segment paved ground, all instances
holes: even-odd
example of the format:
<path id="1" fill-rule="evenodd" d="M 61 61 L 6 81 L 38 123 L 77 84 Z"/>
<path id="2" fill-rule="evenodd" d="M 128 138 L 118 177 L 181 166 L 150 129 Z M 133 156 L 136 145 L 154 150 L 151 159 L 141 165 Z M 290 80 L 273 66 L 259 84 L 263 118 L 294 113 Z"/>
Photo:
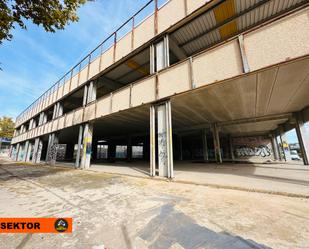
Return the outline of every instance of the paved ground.
<path id="1" fill-rule="evenodd" d="M 228 249 L 273 248 L 309 248 L 309 199 L 214 188 L 194 185 L 115 175 L 98 172 L 85 171 L 44 166 L 18 165 L 0 160 L 0 217 L 63 217 L 71 216 L 74 220 L 74 231 L 72 235 L 24 234 L 0 234 L 0 248 L 83 248 L 97 248 L 104 244 L 106 248 L 137 248 L 170 249 L 189 248 L 199 249 L 204 248 Z"/>
<path id="2" fill-rule="evenodd" d="M 219 165 L 212 163 L 207 163 L 177 162 L 176 160 L 174 167 L 175 171 L 175 181 L 200 184 L 230 188 L 271 193 L 277 193 L 285 195 L 304 197 L 309 197 L 309 166 L 300 165 L 296 163 L 282 164 L 277 163 L 267 164 L 236 164 L 226 163 Z M 113 163 L 96 165 L 92 165 L 91 170 L 99 171 L 107 173 L 115 173 L 143 177 L 147 177 L 149 173 L 149 164 L 145 162 L 130 163 L 122 162 Z"/>

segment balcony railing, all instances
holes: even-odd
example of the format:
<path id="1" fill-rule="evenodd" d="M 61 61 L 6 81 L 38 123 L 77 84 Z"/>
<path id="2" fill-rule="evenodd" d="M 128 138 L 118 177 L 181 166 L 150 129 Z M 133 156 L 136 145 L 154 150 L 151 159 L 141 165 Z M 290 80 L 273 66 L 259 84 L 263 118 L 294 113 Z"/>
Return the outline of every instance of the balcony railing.
<path id="1" fill-rule="evenodd" d="M 92 62 L 99 57 L 110 48 L 116 45 L 117 42 L 127 34 L 131 32 L 149 16 L 157 12 L 160 7 L 170 1 L 168 0 L 150 0 L 140 9 L 126 21 L 95 48 L 79 62 L 74 66 L 63 76 L 53 85 L 46 91 L 36 100 L 25 109 L 16 119 L 17 126 L 20 125 L 18 121 L 31 111 L 36 108 L 40 106 L 42 102 L 47 99 L 56 91 L 65 84 L 66 80 L 78 74 L 86 67 Z"/>

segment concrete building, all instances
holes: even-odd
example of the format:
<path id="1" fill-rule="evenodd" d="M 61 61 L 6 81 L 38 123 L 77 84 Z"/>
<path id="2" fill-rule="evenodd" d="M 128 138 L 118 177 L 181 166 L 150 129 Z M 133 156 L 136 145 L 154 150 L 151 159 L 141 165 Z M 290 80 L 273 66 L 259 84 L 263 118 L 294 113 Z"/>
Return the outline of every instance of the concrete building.
<path id="1" fill-rule="evenodd" d="M 279 160 L 289 160 L 289 147 L 284 136 L 287 131 L 296 128 L 304 164 L 308 166 L 309 144 L 304 125 L 309 119 L 309 3 L 304 0 L 211 0 L 179 0 L 161 1 L 153 0 L 148 3 L 74 67 L 21 114 L 16 121 L 16 129 L 12 142 L 11 157 L 18 160 L 55 164 L 59 161 L 71 162 L 75 167 L 87 169 L 93 164 L 121 161 L 142 161 L 149 166 L 149 174 L 172 178 L 178 161 L 184 160 L 222 163 L 239 161 L 272 162 Z"/>

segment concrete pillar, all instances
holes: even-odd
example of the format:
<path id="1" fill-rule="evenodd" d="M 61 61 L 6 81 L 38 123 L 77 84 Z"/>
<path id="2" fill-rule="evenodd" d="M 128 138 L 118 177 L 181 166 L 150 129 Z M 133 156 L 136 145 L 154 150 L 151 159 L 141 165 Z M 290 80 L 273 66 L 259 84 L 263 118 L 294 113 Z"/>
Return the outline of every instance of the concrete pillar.
<path id="1" fill-rule="evenodd" d="M 283 128 L 281 128 L 279 129 L 280 133 L 280 136 L 281 144 L 284 155 L 285 161 L 291 161 L 291 158 L 289 146 L 285 131 L 284 132 Z"/>
<path id="2" fill-rule="evenodd" d="M 88 87 L 86 84 L 84 87 L 83 102 L 83 106 L 87 105 L 88 95 Z"/>
<path id="3" fill-rule="evenodd" d="M 63 103 L 58 102 L 60 103 L 58 103 L 58 108 L 57 117 L 61 117 L 63 114 Z"/>
<path id="4" fill-rule="evenodd" d="M 93 135 L 93 124 L 91 123 L 86 123 L 85 126 L 84 130 L 83 145 L 83 150 L 81 164 L 81 168 L 86 169 L 90 168 L 91 156 L 92 141 Z"/>
<path id="5" fill-rule="evenodd" d="M 170 65 L 169 56 L 169 45 L 168 36 L 166 35 L 163 39 L 163 40 L 155 44 L 155 53 L 150 53 L 152 54 L 150 55 L 155 57 L 155 59 L 151 59 L 151 61 L 155 61 L 156 65 L 156 67 L 155 68 L 157 72 L 169 66 Z"/>
<path id="6" fill-rule="evenodd" d="M 30 131 L 33 127 L 33 121 L 35 120 L 31 119 L 30 118 L 29 125 L 29 129 Z"/>
<path id="7" fill-rule="evenodd" d="M 83 139 L 83 125 L 80 125 L 79 127 L 79 131 L 77 152 L 75 164 L 75 168 L 79 168 L 80 166 L 81 150 L 82 143 Z"/>
<path id="8" fill-rule="evenodd" d="M 233 144 L 233 140 L 232 136 L 229 136 L 229 144 L 231 159 L 233 161 L 235 161 L 235 158 Z"/>
<path id="9" fill-rule="evenodd" d="M 206 163 L 209 159 L 208 149 L 207 138 L 207 130 L 205 129 L 203 129 L 202 134 L 203 150 L 203 158 Z"/>
<path id="10" fill-rule="evenodd" d="M 273 134 L 271 134 L 271 140 L 273 152 L 274 158 L 274 160 L 279 160 L 279 150 L 275 135 Z"/>
<path id="11" fill-rule="evenodd" d="M 278 133 L 276 132 L 275 131 L 274 135 L 276 146 L 276 147 L 278 151 L 278 158 L 280 161 L 283 160 L 280 146 L 278 142 Z M 279 138 L 280 140 L 280 135 Z"/>
<path id="12" fill-rule="evenodd" d="M 18 157 L 17 161 L 24 161 L 25 147 L 25 143 L 21 143 L 20 145 L 19 154 L 18 152 Z"/>
<path id="13" fill-rule="evenodd" d="M 36 138 L 34 144 L 33 154 L 32 159 L 32 163 L 40 163 L 41 155 L 42 148 L 43 144 L 40 138 Z"/>
<path id="14" fill-rule="evenodd" d="M 52 145 L 53 135 L 54 134 L 49 134 L 48 137 L 48 142 L 46 156 L 45 161 L 47 162 L 51 161 L 49 160 L 50 158 L 50 150 Z"/>
<path id="15" fill-rule="evenodd" d="M 25 151 L 23 161 L 28 162 L 29 162 L 31 151 L 31 144 L 28 139 L 25 144 Z"/>
<path id="16" fill-rule="evenodd" d="M 58 136 L 54 133 L 53 133 L 49 135 L 48 147 L 47 150 L 46 161 L 48 164 L 55 165 L 57 156 L 58 142 Z"/>
<path id="17" fill-rule="evenodd" d="M 18 161 L 19 154 L 20 148 L 20 143 L 17 143 L 16 148 L 15 161 Z"/>
<path id="18" fill-rule="evenodd" d="M 132 138 L 130 135 L 127 140 L 127 160 L 129 163 L 132 159 Z"/>
<path id="19" fill-rule="evenodd" d="M 309 146 L 308 135 L 305 128 L 303 118 L 300 112 L 295 115 L 296 121 L 295 127 L 298 139 L 299 144 L 302 155 L 304 165 L 309 165 Z"/>
<path id="20" fill-rule="evenodd" d="M 55 119 L 57 116 L 58 107 L 58 103 L 57 102 L 54 106 L 53 114 L 52 119 Z"/>
<path id="21" fill-rule="evenodd" d="M 89 83 L 87 96 L 87 100 L 86 104 L 87 104 L 95 100 L 96 98 L 96 91 L 97 93 L 96 84 L 92 81 Z"/>
<path id="22" fill-rule="evenodd" d="M 171 112 L 171 105 L 170 101 L 168 101 L 156 107 L 157 113 L 157 122 L 158 126 L 157 130 L 158 134 L 158 160 L 159 176 L 162 176 L 170 178 L 174 178 L 173 161 L 173 156 L 172 135 Z"/>
<path id="23" fill-rule="evenodd" d="M 221 164 L 222 162 L 222 158 L 220 142 L 219 130 L 217 125 L 215 122 L 213 125 L 213 132 L 214 146 L 215 156 L 216 162 Z"/>
<path id="24" fill-rule="evenodd" d="M 156 174 L 156 135 L 156 127 L 155 110 L 155 106 L 150 106 L 150 176 L 155 176 Z"/>

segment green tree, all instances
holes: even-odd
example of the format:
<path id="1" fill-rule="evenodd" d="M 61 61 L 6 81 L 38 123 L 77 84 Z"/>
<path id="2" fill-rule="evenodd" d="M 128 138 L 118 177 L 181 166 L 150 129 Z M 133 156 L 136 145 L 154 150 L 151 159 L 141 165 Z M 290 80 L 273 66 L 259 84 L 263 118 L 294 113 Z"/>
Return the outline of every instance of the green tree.
<path id="1" fill-rule="evenodd" d="M 15 28 L 16 24 L 25 29 L 26 29 L 25 20 L 31 20 L 35 24 L 42 25 L 47 32 L 54 32 L 58 29 L 63 29 L 70 22 L 74 22 L 78 21 L 78 16 L 76 15 L 76 11 L 81 5 L 85 4 L 88 0 L 0 0 L 0 44 L 5 40 L 11 40 L 12 38 L 11 30 Z"/>
<path id="2" fill-rule="evenodd" d="M 13 118 L 2 116 L 4 117 L 0 118 L 0 137 L 11 138 L 13 137 L 14 129 L 14 125 L 15 125 L 12 119 Z"/>

